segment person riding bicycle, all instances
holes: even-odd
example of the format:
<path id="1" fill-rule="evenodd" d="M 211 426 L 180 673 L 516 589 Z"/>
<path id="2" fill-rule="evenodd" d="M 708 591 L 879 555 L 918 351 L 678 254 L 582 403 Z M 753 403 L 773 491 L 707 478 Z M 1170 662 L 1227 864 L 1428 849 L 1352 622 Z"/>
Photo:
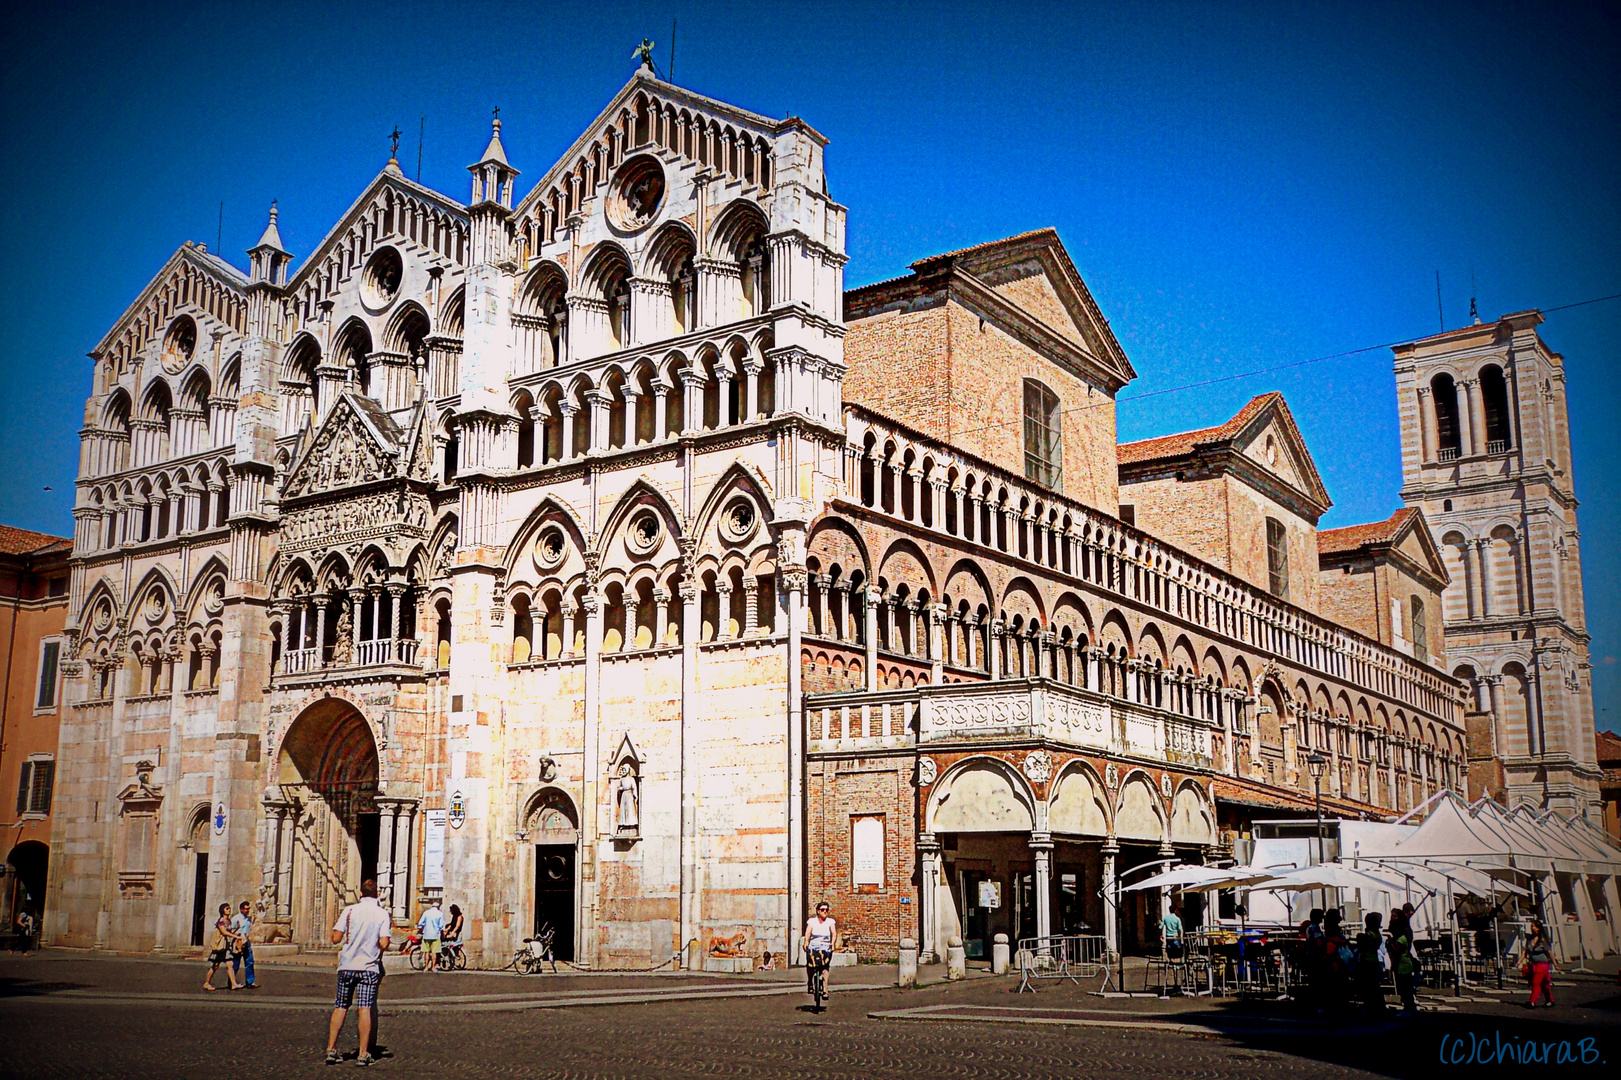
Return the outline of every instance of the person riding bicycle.
<path id="1" fill-rule="evenodd" d="M 830 915 L 830 903 L 823 901 L 816 905 L 815 915 L 807 920 L 801 944 L 807 958 L 807 992 L 811 992 L 811 981 L 819 970 L 824 973 L 823 992 L 825 997 L 830 995 L 830 971 L 832 955 L 838 944 L 838 929 L 836 921 Z"/>

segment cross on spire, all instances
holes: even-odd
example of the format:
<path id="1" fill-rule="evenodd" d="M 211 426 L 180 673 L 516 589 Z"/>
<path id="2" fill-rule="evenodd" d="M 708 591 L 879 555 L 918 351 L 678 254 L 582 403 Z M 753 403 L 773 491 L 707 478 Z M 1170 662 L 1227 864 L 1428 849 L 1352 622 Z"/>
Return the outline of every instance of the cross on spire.
<path id="1" fill-rule="evenodd" d="M 493 108 L 492 113 L 493 118 L 498 120 L 499 118 L 500 107 L 498 105 Z"/>

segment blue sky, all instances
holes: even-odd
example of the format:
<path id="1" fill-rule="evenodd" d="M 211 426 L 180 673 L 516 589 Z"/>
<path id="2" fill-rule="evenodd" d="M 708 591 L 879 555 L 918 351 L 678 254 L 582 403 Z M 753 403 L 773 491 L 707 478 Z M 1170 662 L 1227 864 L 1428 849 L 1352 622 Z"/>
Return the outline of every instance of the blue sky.
<path id="1" fill-rule="evenodd" d="M 1472 290 L 1484 316 L 1621 294 L 1621 4 L 1574 4 L 909 4 L 470 3 L 6 5 L 0 174 L 0 325 L 0 521 L 66 533 L 91 348 L 181 241 L 215 242 L 223 200 L 223 252 L 241 266 L 276 197 L 287 247 L 306 254 L 386 161 L 389 129 L 405 130 L 400 159 L 414 174 L 420 117 L 427 118 L 421 180 L 461 199 L 498 103 L 523 193 L 633 72 L 632 47 L 649 35 L 666 70 L 672 18 L 678 21 L 675 81 L 768 115 L 798 114 L 827 135 L 831 193 L 850 208 L 848 285 L 891 277 L 922 256 L 1050 224 L 1058 229 L 1141 377 L 1121 395 L 1122 440 L 1219 422 L 1263 390 L 1284 390 L 1336 502 L 1324 527 L 1382 518 L 1398 505 L 1399 463 L 1390 353 L 1384 350 L 1140 400 L 1135 395 L 1435 332 L 1437 270 L 1448 327 L 1465 323 Z M 1621 353 L 1621 301 L 1551 313 L 1542 333 L 1567 358 L 1586 585 L 1601 725 L 1621 729 L 1621 392 L 1607 369 Z"/>

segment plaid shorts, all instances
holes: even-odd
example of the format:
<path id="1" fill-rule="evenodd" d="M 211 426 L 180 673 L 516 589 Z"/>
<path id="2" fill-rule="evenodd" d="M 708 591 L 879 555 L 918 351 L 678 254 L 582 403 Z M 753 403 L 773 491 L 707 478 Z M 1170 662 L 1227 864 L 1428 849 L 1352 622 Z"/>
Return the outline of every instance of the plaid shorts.
<path id="1" fill-rule="evenodd" d="M 346 1009 L 354 1005 L 364 1008 L 375 1007 L 378 987 L 381 979 L 381 972 L 375 968 L 364 970 L 338 970 L 337 987 L 333 1008 Z"/>

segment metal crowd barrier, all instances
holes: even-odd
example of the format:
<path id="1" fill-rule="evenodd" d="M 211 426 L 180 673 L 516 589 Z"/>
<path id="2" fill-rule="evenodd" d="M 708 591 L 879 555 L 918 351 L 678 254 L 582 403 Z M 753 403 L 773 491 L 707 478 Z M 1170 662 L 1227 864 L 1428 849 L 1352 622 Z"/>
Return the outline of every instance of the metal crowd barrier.
<path id="1" fill-rule="evenodd" d="M 1020 939 L 1014 962 L 1022 972 L 1018 992 L 1036 992 L 1031 980 L 1050 979 L 1067 979 L 1078 984 L 1082 978 L 1103 977 L 1102 989 L 1110 985 L 1112 974 L 1107 962 L 1108 952 L 1105 938 L 1101 935 L 1064 935 Z"/>

